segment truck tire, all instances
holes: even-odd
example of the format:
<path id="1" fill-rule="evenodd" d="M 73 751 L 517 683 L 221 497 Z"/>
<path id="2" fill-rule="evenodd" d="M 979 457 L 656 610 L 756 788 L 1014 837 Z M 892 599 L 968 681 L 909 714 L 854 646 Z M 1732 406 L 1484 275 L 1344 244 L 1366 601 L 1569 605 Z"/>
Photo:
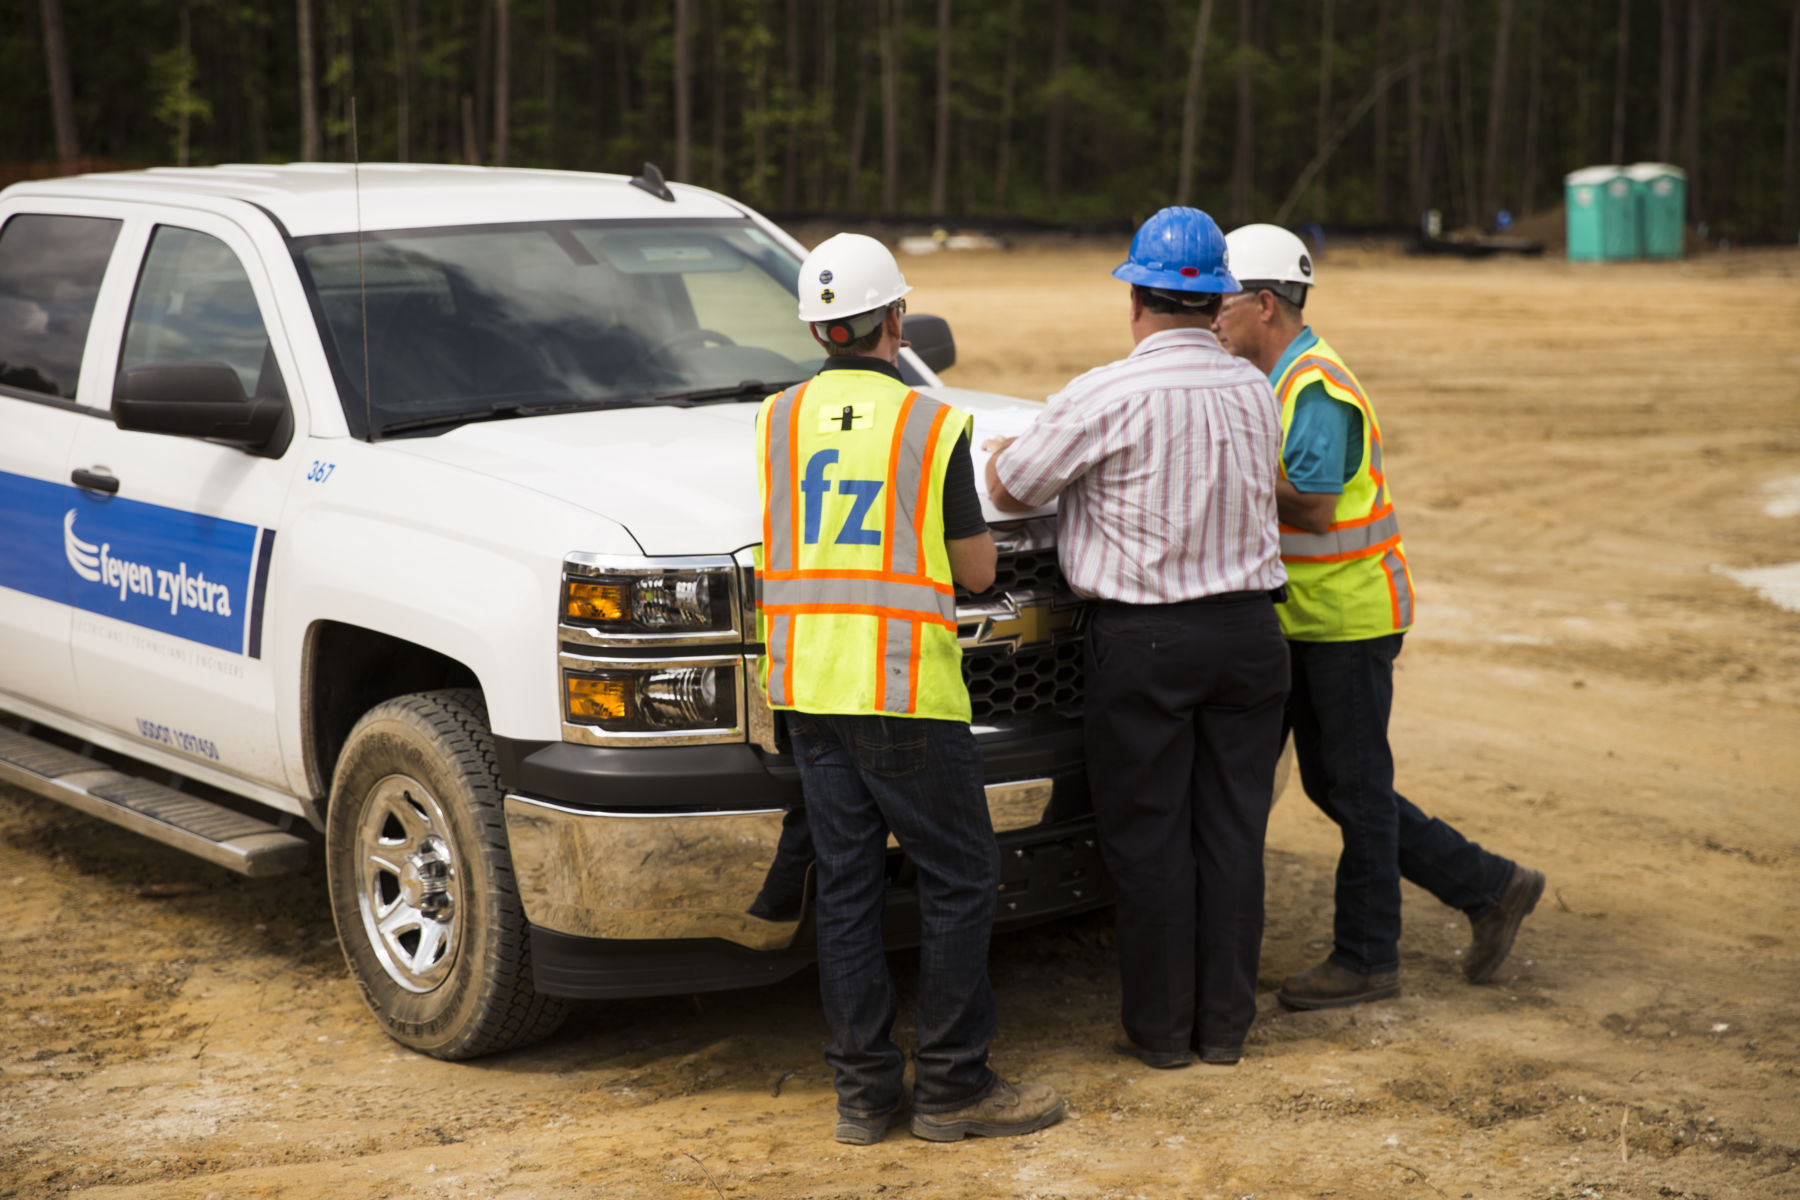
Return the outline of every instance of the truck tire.
<path id="1" fill-rule="evenodd" d="M 444 690 L 400 696 L 366 711 L 351 732 L 334 772 L 326 824 L 328 886 L 336 928 L 352 975 L 372 1012 L 388 1034 L 407 1047 L 444 1060 L 460 1060 L 523 1046 L 553 1033 L 567 1013 L 566 1003 L 533 990 L 526 921 L 514 881 L 495 754 L 481 696 L 473 690 Z"/>

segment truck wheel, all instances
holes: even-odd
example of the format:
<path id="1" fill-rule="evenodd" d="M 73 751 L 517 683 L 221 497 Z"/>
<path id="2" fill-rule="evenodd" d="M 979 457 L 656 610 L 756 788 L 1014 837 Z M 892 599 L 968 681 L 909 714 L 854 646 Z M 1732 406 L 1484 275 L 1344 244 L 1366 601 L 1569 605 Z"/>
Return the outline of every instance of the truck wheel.
<path id="1" fill-rule="evenodd" d="M 336 765 L 327 816 L 326 849 L 329 890 L 337 931 L 352 973 L 369 1007 L 391 1037 L 414 1050 L 453 1061 L 523 1046 L 553 1032 L 566 1014 L 566 1003 L 533 991 L 526 922 L 514 882 L 493 745 L 481 696 L 472 690 L 447 690 L 401 696 L 373 707 L 357 722 Z"/>

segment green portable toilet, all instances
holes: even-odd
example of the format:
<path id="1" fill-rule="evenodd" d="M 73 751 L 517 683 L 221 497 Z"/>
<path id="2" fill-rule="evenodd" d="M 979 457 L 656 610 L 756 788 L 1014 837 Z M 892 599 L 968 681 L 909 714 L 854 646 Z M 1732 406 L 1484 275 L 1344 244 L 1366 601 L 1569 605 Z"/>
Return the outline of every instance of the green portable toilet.
<path id="1" fill-rule="evenodd" d="M 1633 182 L 1618 165 L 1604 165 L 1580 169 L 1565 176 L 1565 198 L 1567 227 L 1568 257 L 1570 261 L 1614 261 L 1634 259 L 1639 255 L 1638 215 Z"/>
<path id="2" fill-rule="evenodd" d="M 1685 230 L 1685 173 L 1681 168 L 1667 164 L 1646 162 L 1632 165 L 1625 172 L 1632 182 L 1637 204 L 1642 254 L 1648 258 L 1674 258 L 1683 255 Z"/>

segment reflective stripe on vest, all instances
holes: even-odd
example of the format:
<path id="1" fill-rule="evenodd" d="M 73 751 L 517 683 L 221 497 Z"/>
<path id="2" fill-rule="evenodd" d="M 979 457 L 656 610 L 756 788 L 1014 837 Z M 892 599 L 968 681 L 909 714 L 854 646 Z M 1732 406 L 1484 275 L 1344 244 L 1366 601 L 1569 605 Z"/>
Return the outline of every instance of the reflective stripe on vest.
<path id="1" fill-rule="evenodd" d="M 968 720 L 968 702 L 956 639 L 955 596 L 943 543 L 941 488 L 950 450 L 969 418 L 884 376 L 835 371 L 770 398 L 762 414 L 760 478 L 764 496 L 764 547 L 758 579 L 758 605 L 765 622 L 764 680 L 771 706 L 814 711 L 888 713 Z M 841 432 L 834 424 L 840 403 L 847 418 Z M 871 444 L 868 420 L 884 441 Z"/>
<path id="2" fill-rule="evenodd" d="M 1286 524 L 1280 526 L 1281 554 L 1289 576 L 1289 601 L 1276 608 L 1285 634 L 1302 641 L 1361 640 L 1403 631 L 1413 623 L 1414 597 L 1398 520 L 1385 476 L 1380 428 L 1372 406 L 1358 381 L 1323 339 L 1292 363 L 1275 385 L 1281 401 L 1284 447 L 1300 391 L 1311 382 L 1320 382 L 1334 401 L 1354 405 L 1362 419 L 1362 461 L 1336 500 L 1331 525 L 1320 535 Z"/>

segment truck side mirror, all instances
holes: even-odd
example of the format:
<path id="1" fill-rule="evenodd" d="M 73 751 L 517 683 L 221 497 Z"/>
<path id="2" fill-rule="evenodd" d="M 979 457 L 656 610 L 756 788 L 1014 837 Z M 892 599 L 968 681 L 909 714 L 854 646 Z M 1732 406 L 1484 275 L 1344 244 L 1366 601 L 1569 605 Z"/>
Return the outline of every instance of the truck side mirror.
<path id="1" fill-rule="evenodd" d="M 944 318 L 923 314 L 908 314 L 903 317 L 903 337 L 927 367 L 935 373 L 941 373 L 956 363 L 955 343 L 949 324 Z"/>
<path id="2" fill-rule="evenodd" d="M 285 398 L 247 398 L 236 370 L 219 362 L 150 363 L 127 368 L 117 376 L 111 410 L 115 424 L 121 429 L 219 441 L 235 445 L 262 457 L 280 457 L 291 440 L 293 425 L 291 411 Z"/>

